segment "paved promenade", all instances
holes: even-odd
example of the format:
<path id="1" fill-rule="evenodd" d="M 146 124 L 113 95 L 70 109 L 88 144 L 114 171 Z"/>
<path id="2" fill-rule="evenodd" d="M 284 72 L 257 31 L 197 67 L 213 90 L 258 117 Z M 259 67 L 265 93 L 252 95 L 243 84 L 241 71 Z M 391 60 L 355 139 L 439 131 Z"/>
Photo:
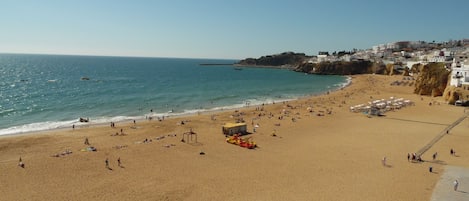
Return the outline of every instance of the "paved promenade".
<path id="1" fill-rule="evenodd" d="M 469 201 L 469 168 L 460 167 L 452 166 L 446 166 L 444 172 L 439 181 L 436 185 L 433 192 L 432 196 L 431 201 Z M 459 187 L 457 191 L 454 191 L 453 187 L 453 183 L 456 178 L 459 182 Z"/>

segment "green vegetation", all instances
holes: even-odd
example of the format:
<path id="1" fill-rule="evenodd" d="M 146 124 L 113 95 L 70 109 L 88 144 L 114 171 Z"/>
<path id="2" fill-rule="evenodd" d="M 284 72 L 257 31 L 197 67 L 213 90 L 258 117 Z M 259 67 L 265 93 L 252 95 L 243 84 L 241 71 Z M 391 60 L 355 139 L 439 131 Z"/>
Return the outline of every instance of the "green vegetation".
<path id="1" fill-rule="evenodd" d="M 296 66 L 300 64 L 308 58 L 304 53 L 285 52 L 277 55 L 273 55 L 263 56 L 257 59 L 252 58 L 248 58 L 241 61 L 237 63 L 240 65 L 253 66 L 281 66 L 285 65 L 292 66 Z"/>

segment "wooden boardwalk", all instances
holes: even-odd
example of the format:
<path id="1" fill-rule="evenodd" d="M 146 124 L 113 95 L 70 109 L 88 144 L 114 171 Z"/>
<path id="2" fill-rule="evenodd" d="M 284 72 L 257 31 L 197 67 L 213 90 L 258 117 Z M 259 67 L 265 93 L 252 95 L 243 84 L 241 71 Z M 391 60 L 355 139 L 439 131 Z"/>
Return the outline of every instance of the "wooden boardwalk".
<path id="1" fill-rule="evenodd" d="M 460 123 L 465 119 L 467 118 L 468 114 L 465 114 L 462 116 L 450 125 L 448 126 L 442 131 L 433 139 L 423 147 L 419 150 L 416 153 L 417 156 L 421 156 L 423 154 L 427 151 L 444 136 L 448 134 L 449 131 Z"/>

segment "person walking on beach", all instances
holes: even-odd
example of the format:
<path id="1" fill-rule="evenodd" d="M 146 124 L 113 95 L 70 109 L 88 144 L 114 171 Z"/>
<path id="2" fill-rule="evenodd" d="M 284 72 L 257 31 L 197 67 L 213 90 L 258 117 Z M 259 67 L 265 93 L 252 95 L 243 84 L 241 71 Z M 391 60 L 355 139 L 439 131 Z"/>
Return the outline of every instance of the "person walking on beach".
<path id="1" fill-rule="evenodd" d="M 459 184 L 458 180 L 456 179 L 453 183 L 454 187 L 454 191 L 457 191 Z"/>
<path id="2" fill-rule="evenodd" d="M 21 157 L 20 156 L 18 166 L 22 168 L 26 167 L 25 166 L 25 164 L 23 162 Z"/>
<path id="3" fill-rule="evenodd" d="M 435 152 L 432 156 L 434 161 L 435 159 L 436 161 L 437 153 L 437 152 Z"/>
<path id="4" fill-rule="evenodd" d="M 382 160 L 382 165 L 385 166 L 386 166 L 386 156 L 384 156 Z"/>
<path id="5" fill-rule="evenodd" d="M 119 168 L 120 166 L 121 168 L 121 163 L 120 156 L 117 160 Z"/>
<path id="6" fill-rule="evenodd" d="M 84 144 L 86 145 L 90 145 L 88 138 L 85 138 Z"/>
<path id="7" fill-rule="evenodd" d="M 409 162 L 410 160 L 410 153 L 408 153 L 407 158 Z"/>
<path id="8" fill-rule="evenodd" d="M 450 152 L 450 154 L 453 155 L 456 153 L 454 151 L 451 147 Z"/>
<path id="9" fill-rule="evenodd" d="M 108 170 L 109 168 L 109 162 L 108 158 L 106 158 L 105 162 L 105 166 Z"/>

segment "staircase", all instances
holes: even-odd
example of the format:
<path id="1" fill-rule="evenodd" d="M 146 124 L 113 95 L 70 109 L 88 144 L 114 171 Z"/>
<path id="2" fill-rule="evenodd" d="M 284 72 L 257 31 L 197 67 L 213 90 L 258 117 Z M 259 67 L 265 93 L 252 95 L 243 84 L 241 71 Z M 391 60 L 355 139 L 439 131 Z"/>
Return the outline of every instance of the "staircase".
<path id="1" fill-rule="evenodd" d="M 467 118 L 468 114 L 464 114 L 464 115 L 451 124 L 442 131 L 433 139 L 427 144 L 419 150 L 416 153 L 417 156 L 420 156 L 430 149 L 433 145 L 439 141 L 443 136 L 447 134 L 447 132 L 456 126 L 465 119 Z"/>

